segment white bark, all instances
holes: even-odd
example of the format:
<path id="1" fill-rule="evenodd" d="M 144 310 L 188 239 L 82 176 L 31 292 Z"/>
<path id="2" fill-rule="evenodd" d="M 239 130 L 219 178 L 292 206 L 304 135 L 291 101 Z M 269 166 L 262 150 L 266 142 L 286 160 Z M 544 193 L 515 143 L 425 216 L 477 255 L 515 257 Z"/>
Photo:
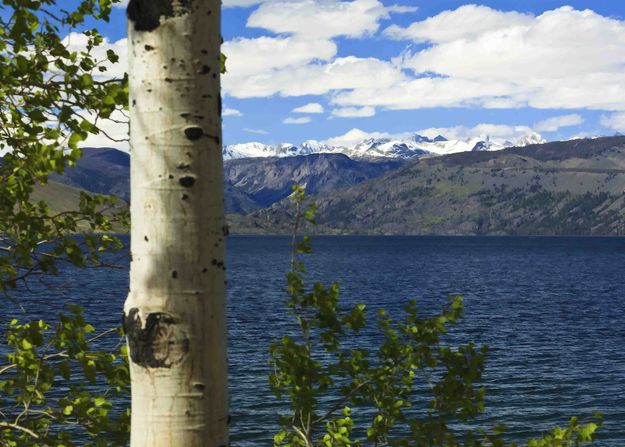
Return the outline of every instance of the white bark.
<path id="1" fill-rule="evenodd" d="M 128 12 L 129 68 L 131 128 L 131 255 L 130 290 L 124 309 L 131 360 L 132 400 L 131 447 L 219 447 L 228 445 L 228 404 L 226 358 L 225 292 L 225 240 L 227 229 L 224 219 L 221 137 L 220 60 L 220 0 L 131 0 Z"/>

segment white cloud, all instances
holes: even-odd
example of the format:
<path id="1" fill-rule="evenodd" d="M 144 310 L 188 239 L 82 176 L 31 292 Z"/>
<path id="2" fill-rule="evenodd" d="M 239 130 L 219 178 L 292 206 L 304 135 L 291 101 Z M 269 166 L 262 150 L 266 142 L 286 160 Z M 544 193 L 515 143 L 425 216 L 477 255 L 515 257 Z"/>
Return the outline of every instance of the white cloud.
<path id="1" fill-rule="evenodd" d="M 374 139 L 385 138 L 400 140 L 408 139 L 417 134 L 430 138 L 434 138 L 441 135 L 450 140 L 467 140 L 475 138 L 483 138 L 487 136 L 493 141 L 501 143 L 508 141 L 514 141 L 521 137 L 535 133 L 531 127 L 522 125 L 506 125 L 487 123 L 483 123 L 472 127 L 460 126 L 422 129 L 421 130 L 395 133 L 381 132 L 375 131 L 369 132 L 354 128 L 344 134 L 325 140 L 324 143 L 336 146 L 350 147 L 364 140 L 374 138 Z"/>
<path id="2" fill-rule="evenodd" d="M 396 5 L 392 5 L 385 8 L 390 13 L 406 13 L 417 12 L 419 9 L 419 7 L 415 6 Z"/>
<path id="3" fill-rule="evenodd" d="M 481 123 L 472 127 L 460 126 L 420 129 L 416 133 L 433 139 L 438 136 L 441 135 L 450 140 L 467 140 L 475 138 L 482 138 L 489 137 L 491 140 L 502 143 L 506 141 L 513 141 L 530 134 L 534 134 L 536 130 L 529 126 L 521 125 L 508 125 L 489 123 Z M 397 134 L 398 138 L 404 137 L 408 134 Z"/>
<path id="4" fill-rule="evenodd" d="M 336 46 L 329 40 L 302 41 L 300 37 L 270 37 L 265 50 L 258 50 L 262 45 L 253 38 L 232 42 L 232 59 L 239 61 L 240 70 L 233 61 L 232 72 L 223 77 L 225 94 L 241 98 L 332 94 L 331 103 L 338 108 L 416 109 L 442 107 L 572 109 L 625 110 L 625 22 L 602 16 L 589 10 L 579 11 L 569 7 L 548 11 L 537 17 L 514 12 L 502 12 L 483 6 L 466 5 L 403 28 L 389 28 L 388 34 L 411 36 L 416 40 L 430 44 L 409 49 L 392 61 L 350 56 L 336 58 Z M 302 11 L 310 7 L 320 14 L 327 9 L 329 14 L 343 14 L 344 2 L 317 3 L 312 0 L 302 0 L 289 7 L 279 1 L 266 3 L 258 10 L 270 8 L 285 21 L 271 27 L 275 32 L 297 33 L 295 22 L 306 19 Z M 375 27 L 360 25 L 357 18 L 351 34 L 365 33 Z M 276 5 L 284 5 L 284 14 L 296 14 L 298 19 L 292 22 L 283 18 Z M 359 5 L 370 4 L 376 11 L 379 6 L 375 0 L 362 0 Z M 326 40 L 336 35 L 338 31 L 330 30 L 322 36 Z M 312 14 L 310 20 L 318 26 L 319 17 Z M 257 61 L 247 62 L 257 54 Z"/>
<path id="5" fill-rule="evenodd" d="M 518 12 L 500 11 L 485 6 L 465 5 L 404 27 L 392 26 L 385 31 L 385 35 L 400 39 L 410 39 L 420 43 L 393 60 L 348 56 L 337 57 L 337 44 L 330 39 L 340 36 L 364 37 L 377 32 L 380 22 L 394 12 L 411 12 L 416 8 L 399 6 L 385 6 L 378 0 L 339 1 L 335 0 L 225 0 L 225 6 L 243 6 L 261 4 L 250 16 L 248 24 L 286 35 L 270 37 L 238 38 L 225 43 L 223 49 L 228 56 L 228 73 L 222 77 L 225 95 L 241 98 L 279 96 L 331 95 L 330 100 L 335 109 L 357 110 L 416 109 L 439 107 L 573 109 L 589 109 L 625 112 L 625 21 L 602 16 L 592 11 L 564 7 L 546 12 L 536 17 Z M 112 72 L 119 77 L 125 69 L 126 39 L 115 42 L 105 42 L 101 49 L 115 48 L 122 58 Z M 536 123 L 537 128 L 552 128 L 559 123 Z"/>
<path id="6" fill-rule="evenodd" d="M 534 125 L 535 130 L 539 132 L 554 132 L 559 130 L 560 128 L 565 127 L 574 126 L 582 124 L 585 120 L 578 114 L 570 114 L 566 115 L 555 116 L 539 122 Z"/>
<path id="7" fill-rule="evenodd" d="M 618 113 L 614 113 L 609 115 L 605 115 L 601 116 L 600 120 L 600 124 L 604 127 L 620 132 L 625 132 L 625 112 L 620 112 Z"/>
<path id="8" fill-rule="evenodd" d="M 284 125 L 285 124 L 306 124 L 311 122 L 311 118 L 309 117 L 299 117 L 297 118 L 289 117 L 283 120 Z"/>
<path id="9" fill-rule="evenodd" d="M 554 11 L 549 11 L 538 17 L 528 26 L 517 26 L 485 32 L 471 40 L 459 39 L 439 44 L 405 59 L 404 66 L 418 73 L 435 73 L 446 76 L 458 76 L 476 79 L 504 79 L 516 81 L 522 80 L 563 78 L 600 73 L 606 70 L 611 71 L 620 66 L 625 58 L 620 50 L 625 42 L 625 24 L 600 16 L 590 11 L 577 11 L 570 8 L 562 8 Z"/>
<path id="10" fill-rule="evenodd" d="M 389 26 L 383 33 L 389 37 L 396 39 L 412 40 L 416 42 L 434 42 L 438 43 L 449 42 L 461 39 L 474 39 L 485 33 L 520 25 L 526 25 L 531 22 L 532 16 L 515 12 L 504 12 L 495 10 L 485 6 L 475 5 L 464 5 L 455 10 L 444 11 L 437 15 L 412 24 L 406 28 L 395 25 Z"/>
<path id="11" fill-rule="evenodd" d="M 319 114 L 324 113 L 324 107 L 319 103 L 309 103 L 302 106 L 296 108 L 292 110 L 292 112 L 297 113 L 306 113 Z"/>
<path id="12" fill-rule="evenodd" d="M 370 117 L 375 115 L 375 108 L 368 106 L 363 107 L 351 107 L 339 108 L 332 110 L 331 116 L 341 118 L 366 117 Z"/>
<path id="13" fill-rule="evenodd" d="M 268 135 L 269 133 L 269 132 L 263 129 L 244 128 L 242 130 L 248 133 L 256 134 L 261 135 Z"/>
<path id="14" fill-rule="evenodd" d="M 625 53 L 621 50 L 625 45 L 625 22 L 602 16 L 590 10 L 579 11 L 569 7 L 562 7 L 545 13 L 528 21 L 527 17 L 514 19 L 504 27 L 492 25 L 492 29 L 480 29 L 467 38 L 466 30 L 454 31 L 455 22 L 447 24 L 445 20 L 440 21 L 441 30 L 429 31 L 429 39 L 437 39 L 433 45 L 423 50 L 404 54 L 397 62 L 417 75 L 432 79 L 431 74 L 435 74 L 445 80 L 437 83 L 476 82 L 485 86 L 496 83 L 505 87 L 498 95 L 488 94 L 477 96 L 477 105 L 487 107 L 528 106 L 538 108 L 582 108 L 616 110 L 625 110 Z M 460 8 L 455 11 L 459 18 L 466 14 L 470 20 L 474 18 L 475 9 Z M 462 104 L 464 99 L 462 94 L 455 103 Z"/>
<path id="15" fill-rule="evenodd" d="M 506 125 L 486 123 L 482 123 L 470 128 L 464 129 L 462 126 L 459 130 L 460 137 L 471 138 L 483 136 L 488 136 L 493 139 L 498 140 L 512 140 L 528 134 L 534 133 L 534 130 L 530 126 L 516 125 Z"/>
<path id="16" fill-rule="evenodd" d="M 385 7 L 379 0 L 362 0 L 344 1 L 328 0 L 324 1 L 306 0 L 283 0 L 264 3 L 248 17 L 247 26 L 262 28 L 277 33 L 285 33 L 306 36 L 310 38 L 329 38 L 341 36 L 356 38 L 374 34 L 379 29 L 379 20 L 389 18 L 389 14 L 395 12 L 400 13 L 414 11 L 414 8 L 393 6 Z"/>
<path id="17" fill-rule="evenodd" d="M 323 143 L 334 146 L 338 146 L 349 147 L 354 145 L 366 139 L 373 138 L 387 138 L 391 137 L 391 134 L 384 132 L 368 132 L 357 128 L 354 128 L 342 135 L 327 139 Z"/>
<path id="18" fill-rule="evenodd" d="M 334 57 L 337 51 L 336 45 L 328 40 L 304 40 L 291 37 L 261 37 L 257 38 L 239 38 L 223 43 L 222 50 L 228 57 L 226 64 L 227 72 L 224 76 L 224 81 L 236 78 L 246 82 L 248 77 L 268 75 L 274 70 L 290 67 L 304 66 L 312 61 L 321 60 L 329 60 Z"/>
<path id="19" fill-rule="evenodd" d="M 332 100 L 333 104 L 346 107 L 351 106 L 368 106 L 399 110 L 441 107 L 452 107 L 463 106 L 467 107 L 482 106 L 489 100 L 498 100 L 509 92 L 511 87 L 509 83 L 503 82 L 484 83 L 477 80 L 423 77 L 416 79 L 405 78 L 391 84 L 378 85 L 374 82 L 350 90 L 346 90 L 335 95 Z M 512 97 L 508 107 L 520 106 L 521 102 Z"/>
<path id="20" fill-rule="evenodd" d="M 224 51 L 228 56 L 228 71 L 223 82 L 225 94 L 241 98 L 277 95 L 288 96 L 334 94 L 332 103 L 340 108 L 418 109 L 431 107 L 546 108 L 572 109 L 581 108 L 615 111 L 625 110 L 625 22 L 600 15 L 592 11 L 564 7 L 546 12 L 536 17 L 512 11 L 499 11 L 486 6 L 465 5 L 404 27 L 392 26 L 386 29 L 385 35 L 428 44 L 408 51 L 392 61 L 348 56 L 335 59 L 338 47 L 330 39 L 340 36 L 361 37 L 377 32 L 380 21 L 392 13 L 415 11 L 413 7 L 385 6 L 378 0 L 335 1 L 301 0 L 292 1 L 226 0 L 226 6 L 261 4 L 249 17 L 248 24 L 290 36 L 241 38 L 224 43 Z M 113 68 L 113 74 L 120 77 L 125 69 L 126 40 L 107 42 L 100 48 L 115 48 L 123 60 Z M 411 76 L 401 69 L 413 71 Z"/>
<path id="21" fill-rule="evenodd" d="M 226 107 L 222 112 L 222 116 L 227 116 L 240 117 L 244 115 L 239 111 L 239 110 L 231 108 Z"/>
<path id="22" fill-rule="evenodd" d="M 296 65 L 249 76 L 223 76 L 223 87 L 226 93 L 237 98 L 263 97 L 279 94 L 286 96 L 320 95 L 336 90 L 369 89 L 373 86 L 387 89 L 402 82 L 405 77 L 400 71 L 386 62 L 375 58 L 359 58 L 351 56 L 336 59 L 328 63 L 313 63 L 305 65 Z"/>
<path id="23" fill-rule="evenodd" d="M 117 3 L 113 5 L 114 7 L 119 8 L 126 8 L 128 4 L 129 0 L 122 0 Z"/>

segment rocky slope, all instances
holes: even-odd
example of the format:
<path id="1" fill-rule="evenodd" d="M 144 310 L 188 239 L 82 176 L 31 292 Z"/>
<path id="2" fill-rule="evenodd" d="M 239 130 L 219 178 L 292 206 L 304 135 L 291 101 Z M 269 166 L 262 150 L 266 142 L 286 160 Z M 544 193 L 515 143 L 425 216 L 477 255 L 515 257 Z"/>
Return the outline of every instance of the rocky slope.
<path id="1" fill-rule="evenodd" d="M 357 184 L 369 179 L 375 178 L 387 172 L 398 168 L 404 164 L 400 161 L 388 160 L 373 162 L 362 160 L 354 160 L 342 154 L 322 154 L 282 158 L 271 158 L 241 159 L 226 161 L 224 165 L 224 171 L 225 177 L 234 188 L 245 193 L 258 204 L 264 207 L 268 206 L 290 195 L 294 184 L 304 186 L 308 194 L 331 193 Z"/>
<path id="2" fill-rule="evenodd" d="M 308 195 L 339 190 L 378 176 L 403 165 L 402 160 L 380 160 L 376 162 L 361 160 L 353 160 L 342 154 L 314 154 L 307 156 L 232 159 L 224 163 L 226 210 L 231 213 L 247 213 L 270 205 L 290 195 L 294 184 L 305 185 Z M 114 149 L 104 148 L 85 148 L 83 157 L 74 168 L 69 169 L 61 176 L 55 175 L 52 179 L 67 185 L 102 194 L 114 194 L 126 201 L 130 200 L 129 166 L 130 158 L 128 154 Z"/>

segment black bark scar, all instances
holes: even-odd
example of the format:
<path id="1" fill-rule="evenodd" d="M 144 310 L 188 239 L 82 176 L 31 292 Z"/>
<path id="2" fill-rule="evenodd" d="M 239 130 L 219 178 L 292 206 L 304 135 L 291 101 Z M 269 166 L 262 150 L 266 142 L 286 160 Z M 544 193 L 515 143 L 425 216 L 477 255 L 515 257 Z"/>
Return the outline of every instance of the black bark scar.
<path id="1" fill-rule="evenodd" d="M 204 135 L 204 132 L 202 128 L 198 126 L 189 126 L 184 129 L 184 133 L 187 138 L 192 141 L 198 140 L 200 138 Z"/>
<path id="2" fill-rule="evenodd" d="M 170 315 L 163 313 L 152 313 L 147 316 L 144 328 L 137 308 L 132 308 L 124 318 L 124 328 L 128 341 L 131 360 L 137 365 L 147 368 L 170 368 L 182 362 L 189 351 L 189 340 L 178 325 L 176 319 Z"/>
<path id="3" fill-rule="evenodd" d="M 173 16 L 172 0 L 130 0 L 127 10 L 127 16 L 134 24 L 136 31 L 152 31 L 160 26 L 160 16 L 170 17 Z"/>
<path id="4" fill-rule="evenodd" d="M 186 176 L 179 179 L 179 184 L 184 187 L 187 188 L 193 187 L 193 186 L 195 183 L 195 178 L 191 176 Z"/>
<path id="5" fill-rule="evenodd" d="M 173 0 L 130 0 L 127 10 L 127 17 L 134 23 L 136 31 L 152 31 L 160 26 L 160 16 L 171 17 L 177 15 L 181 15 L 189 12 L 192 6 L 193 0 L 179 0 L 175 11 L 173 5 Z"/>

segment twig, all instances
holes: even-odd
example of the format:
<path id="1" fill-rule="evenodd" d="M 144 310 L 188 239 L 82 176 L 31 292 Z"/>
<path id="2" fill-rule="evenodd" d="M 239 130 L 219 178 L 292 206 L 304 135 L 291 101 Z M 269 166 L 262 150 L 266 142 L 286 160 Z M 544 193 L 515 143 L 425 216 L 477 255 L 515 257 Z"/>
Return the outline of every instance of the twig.
<path id="1" fill-rule="evenodd" d="M 39 436 L 31 430 L 25 427 L 15 424 L 4 422 L 0 422 L 0 428 L 11 429 L 15 429 L 23 432 L 26 433 L 32 437 L 39 440 Z"/>

